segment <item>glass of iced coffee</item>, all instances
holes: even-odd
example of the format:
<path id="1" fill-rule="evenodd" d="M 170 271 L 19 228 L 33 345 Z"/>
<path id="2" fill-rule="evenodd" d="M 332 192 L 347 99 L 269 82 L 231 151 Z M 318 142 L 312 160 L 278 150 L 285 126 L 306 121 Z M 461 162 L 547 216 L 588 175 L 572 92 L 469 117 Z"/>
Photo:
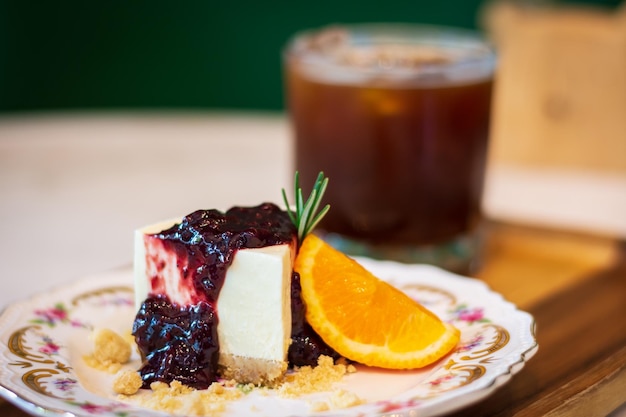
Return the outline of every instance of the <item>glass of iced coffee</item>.
<path id="1" fill-rule="evenodd" d="M 310 188 L 319 172 L 323 171 L 330 180 L 325 202 L 332 207 L 318 230 L 326 240 L 348 254 L 416 263 L 431 263 L 453 271 L 466 272 L 477 259 L 480 247 L 481 199 L 490 121 L 490 110 L 495 60 L 493 50 L 475 33 L 457 29 L 412 25 L 386 24 L 365 24 L 333 27 L 299 33 L 290 40 L 284 52 L 286 98 L 295 139 L 295 169 L 300 172 L 301 186 Z"/>

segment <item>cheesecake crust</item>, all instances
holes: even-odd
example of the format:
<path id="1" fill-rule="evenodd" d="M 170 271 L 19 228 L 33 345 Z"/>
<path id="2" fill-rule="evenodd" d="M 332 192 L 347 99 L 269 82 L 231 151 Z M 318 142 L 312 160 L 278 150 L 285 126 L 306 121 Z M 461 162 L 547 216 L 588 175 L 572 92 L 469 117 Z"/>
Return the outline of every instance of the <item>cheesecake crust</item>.
<path id="1" fill-rule="evenodd" d="M 287 369 L 288 365 L 287 361 L 280 361 L 247 357 L 229 354 L 220 353 L 219 362 L 219 372 L 224 379 L 233 379 L 240 383 L 251 383 L 257 385 L 267 384 L 272 382 L 281 377 Z"/>

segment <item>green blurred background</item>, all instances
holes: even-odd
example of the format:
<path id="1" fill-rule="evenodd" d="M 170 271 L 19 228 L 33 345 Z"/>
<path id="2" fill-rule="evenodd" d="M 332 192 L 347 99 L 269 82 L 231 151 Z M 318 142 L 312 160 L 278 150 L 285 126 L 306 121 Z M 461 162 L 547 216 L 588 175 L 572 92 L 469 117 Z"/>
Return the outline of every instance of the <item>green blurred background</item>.
<path id="1" fill-rule="evenodd" d="M 10 1 L 0 0 L 0 113 L 44 110 L 168 108 L 197 109 L 253 109 L 274 110 L 283 109 L 281 49 L 291 34 L 302 29 L 336 23 L 379 21 L 419 22 L 477 29 L 481 0 L 417 0 L 348 1 L 326 0 L 303 2 L 279 0 L 273 1 L 142 1 L 126 0 Z M 620 4 L 619 0 L 590 0 L 581 2 L 613 8 Z"/>

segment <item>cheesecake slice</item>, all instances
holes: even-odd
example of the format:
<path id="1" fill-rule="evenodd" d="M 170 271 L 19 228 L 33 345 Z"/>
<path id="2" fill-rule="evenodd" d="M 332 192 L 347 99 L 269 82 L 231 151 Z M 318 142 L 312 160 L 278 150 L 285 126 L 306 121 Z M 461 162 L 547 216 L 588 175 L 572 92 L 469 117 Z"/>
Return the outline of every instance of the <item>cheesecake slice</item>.
<path id="1" fill-rule="evenodd" d="M 274 205 L 268 203 L 253 208 L 235 207 L 224 213 L 214 210 L 202 210 L 194 212 L 182 219 L 163 222 L 137 230 L 135 234 L 135 299 L 138 311 L 132 331 L 145 361 L 140 372 L 146 388 L 152 382 L 178 380 L 189 386 L 204 388 L 219 377 L 258 384 L 272 381 L 283 374 L 286 369 L 292 329 L 291 300 L 292 267 L 297 247 L 296 231 L 287 214 Z"/>

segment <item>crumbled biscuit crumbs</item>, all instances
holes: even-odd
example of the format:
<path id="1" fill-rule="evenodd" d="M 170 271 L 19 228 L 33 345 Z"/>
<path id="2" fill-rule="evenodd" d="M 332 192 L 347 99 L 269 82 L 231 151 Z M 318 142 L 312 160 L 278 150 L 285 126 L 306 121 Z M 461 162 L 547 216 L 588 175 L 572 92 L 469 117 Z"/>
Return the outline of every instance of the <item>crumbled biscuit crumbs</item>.
<path id="1" fill-rule="evenodd" d="M 141 387 L 143 382 L 139 373 L 135 371 L 127 370 L 119 374 L 114 381 L 113 385 L 113 389 L 115 393 L 127 395 L 132 395 L 138 392 Z"/>
<path id="2" fill-rule="evenodd" d="M 291 398 L 306 394 L 330 390 L 333 384 L 340 381 L 345 374 L 357 370 L 351 365 L 347 365 L 341 362 L 335 364 L 332 358 L 327 356 L 320 356 L 317 367 L 306 366 L 298 368 L 295 372 L 287 374 L 283 377 L 283 381 L 277 388 L 278 394 L 283 397 Z"/>
<path id="3" fill-rule="evenodd" d="M 92 354 L 88 355 L 83 358 L 87 365 L 93 368 L 107 372 L 112 373 L 119 371 L 121 365 L 129 361 L 131 354 L 131 345 L 126 339 L 110 329 L 95 329 L 91 336 L 94 346 Z"/>
<path id="4" fill-rule="evenodd" d="M 205 390 L 198 390 L 188 387 L 178 381 L 174 381 L 168 384 L 161 382 L 155 382 L 150 385 L 152 391 L 149 395 L 138 397 L 138 405 L 149 408 L 170 413 L 180 414 L 188 416 L 215 416 L 225 411 L 228 403 L 241 397 L 245 394 L 239 389 L 227 389 L 232 387 L 232 383 L 220 383 L 216 382 L 212 384 Z"/>
<path id="5" fill-rule="evenodd" d="M 88 355 L 83 357 L 84 362 L 90 367 L 100 371 L 106 372 L 111 374 L 115 374 L 120 370 L 122 365 L 119 363 L 115 363 L 107 361 L 103 363 L 99 361 L 92 355 Z"/>
<path id="6" fill-rule="evenodd" d="M 335 364 L 332 358 L 325 356 L 318 358 L 318 366 L 314 367 L 306 366 L 298 368 L 292 372 L 286 374 L 271 387 L 262 387 L 251 384 L 240 384 L 233 380 L 224 381 L 213 383 L 207 390 L 198 390 L 188 387 L 177 381 L 171 383 L 155 382 L 150 385 L 151 391 L 134 396 L 128 396 L 120 395 L 121 399 L 128 398 L 140 406 L 170 413 L 191 416 L 217 416 L 224 412 L 229 403 L 244 396 L 253 390 L 260 395 L 269 395 L 273 392 L 284 398 L 294 398 L 308 394 L 331 390 L 334 383 L 339 382 L 345 374 L 356 372 L 356 368 L 341 361 Z M 339 389 L 332 392 L 328 400 L 311 403 L 311 411 L 322 411 L 358 405 L 364 403 L 355 393 Z"/>
<path id="7" fill-rule="evenodd" d="M 341 409 L 356 406 L 364 403 L 365 401 L 352 392 L 341 389 L 337 389 L 330 395 L 329 402 L 323 401 L 317 401 L 310 403 L 310 410 L 316 412 L 327 411 L 333 409 Z"/>
<path id="8" fill-rule="evenodd" d="M 330 400 L 334 408 L 347 408 L 362 404 L 364 403 L 364 400 L 359 397 L 353 392 L 342 389 L 339 389 L 334 391 L 330 398 Z"/>
<path id="9" fill-rule="evenodd" d="M 329 411 L 330 407 L 328 403 L 324 401 L 316 401 L 312 403 L 311 403 L 309 409 L 314 412 L 318 412 Z"/>

